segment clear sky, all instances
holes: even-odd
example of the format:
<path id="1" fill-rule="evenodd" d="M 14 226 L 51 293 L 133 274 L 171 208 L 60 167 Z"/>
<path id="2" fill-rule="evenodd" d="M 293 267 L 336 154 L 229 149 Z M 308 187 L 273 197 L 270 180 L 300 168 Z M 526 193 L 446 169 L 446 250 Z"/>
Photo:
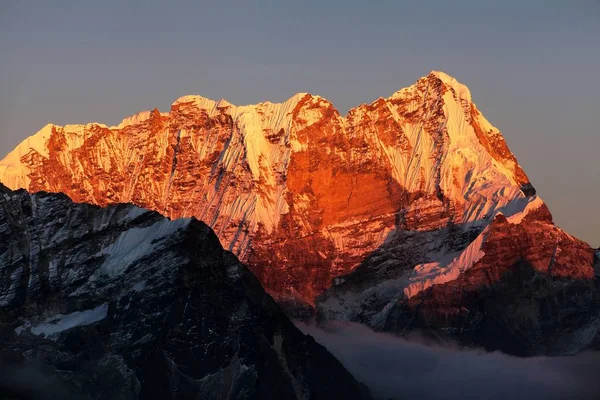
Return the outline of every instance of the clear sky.
<path id="1" fill-rule="evenodd" d="M 600 247 L 600 4 L 597 0 L 569 1 L 328 1 L 143 1 L 139 0 L 99 1 L 0 1 L 0 157 L 50 121 L 57 124 L 96 122 L 116 125 L 124 116 L 156 107 L 165 112 L 175 99 L 185 94 L 198 94 L 215 99 L 225 98 L 235 104 L 257 103 L 264 100 L 281 101 L 300 91 L 318 94 L 332 101 L 342 113 L 357 105 L 389 94 L 410 84 L 433 69 L 445 71 L 470 87 L 474 101 L 491 123 L 499 128 L 562 229 Z"/>

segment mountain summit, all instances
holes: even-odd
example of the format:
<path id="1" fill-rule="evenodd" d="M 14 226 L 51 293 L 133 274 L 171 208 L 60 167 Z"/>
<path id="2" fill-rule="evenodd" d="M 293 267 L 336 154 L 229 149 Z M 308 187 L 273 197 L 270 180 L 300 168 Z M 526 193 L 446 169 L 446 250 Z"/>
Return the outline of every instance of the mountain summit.
<path id="1" fill-rule="evenodd" d="M 467 87 L 443 72 L 433 71 L 409 87 L 351 110 L 343 117 L 327 99 L 302 92 L 283 102 L 238 106 L 193 95 L 176 99 L 168 113 L 143 112 L 127 118 L 115 128 L 98 124 L 57 126 L 50 124 L 15 148 L 0 164 L 0 180 L 10 188 L 67 193 L 74 201 L 103 205 L 127 202 L 158 211 L 170 218 L 196 217 L 213 227 L 223 245 L 247 264 L 270 294 L 293 313 L 313 312 L 316 306 L 322 316 L 360 320 L 376 327 L 385 327 L 397 302 L 417 299 L 433 287 L 443 287 L 463 280 L 469 270 L 493 265 L 507 253 L 514 255 L 502 271 L 480 283 L 488 288 L 517 262 L 524 262 L 538 272 L 564 279 L 593 280 L 593 249 L 555 227 L 550 213 L 506 144 L 499 130 L 490 124 L 473 103 Z"/>

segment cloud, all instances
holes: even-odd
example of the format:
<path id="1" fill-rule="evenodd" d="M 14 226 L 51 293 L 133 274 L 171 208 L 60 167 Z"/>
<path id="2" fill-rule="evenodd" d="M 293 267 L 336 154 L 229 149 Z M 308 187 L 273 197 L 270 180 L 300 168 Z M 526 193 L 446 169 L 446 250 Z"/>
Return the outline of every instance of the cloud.
<path id="1" fill-rule="evenodd" d="M 554 357 L 518 358 L 499 353 L 489 353 L 473 350 L 461 350 L 455 347 L 435 347 L 373 331 L 360 324 L 332 322 L 322 326 L 309 325 L 297 323 L 298 328 L 312 336 L 342 362 L 357 379 L 367 385 L 376 399 L 459 399 L 463 400 L 478 399 L 530 399 L 566 399 L 583 400 L 600 398 L 600 353 L 585 353 L 570 357 Z"/>

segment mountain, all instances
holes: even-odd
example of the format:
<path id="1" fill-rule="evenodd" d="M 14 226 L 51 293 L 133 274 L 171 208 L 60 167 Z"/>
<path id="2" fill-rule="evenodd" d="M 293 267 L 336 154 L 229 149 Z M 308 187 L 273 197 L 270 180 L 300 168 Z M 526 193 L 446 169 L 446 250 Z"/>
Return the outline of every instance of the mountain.
<path id="1" fill-rule="evenodd" d="M 359 267 L 320 297 L 318 304 L 320 319 L 359 321 L 376 329 L 401 335 L 417 332 L 432 340 L 453 340 L 465 346 L 483 347 L 491 351 L 498 350 L 519 356 L 575 354 L 585 349 L 600 349 L 600 271 L 597 258 L 587 244 L 563 232 L 553 224 L 547 208 L 543 205 L 536 209 L 522 212 L 507 218 L 500 213 L 463 250 L 440 261 L 429 262 L 430 254 L 444 248 L 451 248 L 463 239 L 452 227 L 437 231 L 417 232 L 398 231 L 393 238 L 364 261 Z M 438 283 L 431 285 L 427 278 L 442 270 Z"/>
<path id="2" fill-rule="evenodd" d="M 416 329 L 461 341 L 516 353 L 560 353 L 595 345 L 600 319 L 592 248 L 556 227 L 549 211 L 506 144 L 499 130 L 492 126 L 474 105 L 468 88 L 443 72 L 433 71 L 409 87 L 342 115 L 324 98 L 301 92 L 280 105 L 268 102 L 236 107 L 224 100 L 214 101 L 198 96 L 185 96 L 174 102 L 168 114 L 155 110 L 131 116 L 114 128 L 98 124 L 57 126 L 49 125 L 17 147 L 0 164 L 0 180 L 10 187 L 66 193 L 76 201 L 105 205 L 117 202 L 131 202 L 173 218 L 193 216 L 209 223 L 225 247 L 246 263 L 268 292 L 294 317 L 309 317 L 316 312 L 321 319 L 344 319 L 366 323 L 374 328 L 401 334 Z M 555 326 L 583 328 L 592 338 L 550 347 L 545 338 Z M 521 294 L 539 299 L 529 306 L 539 314 L 531 321 L 521 321 L 519 300 L 505 290 L 505 279 L 516 280 Z M 486 341 L 484 333 L 488 325 L 473 322 L 493 317 L 489 307 L 501 309 L 496 319 L 512 329 L 505 340 Z M 582 296 L 572 304 L 559 295 L 565 284 Z M 491 290 L 511 305 L 482 305 Z M 510 343 L 530 340 L 532 344 L 521 349 Z M 506 277 L 526 268 L 525 276 Z M 522 338 L 524 330 L 534 337 Z M 465 320 L 476 325 L 465 327 Z"/>
<path id="3" fill-rule="evenodd" d="M 370 399 L 369 394 L 325 348 L 303 334 L 290 322 L 252 274 L 229 252 L 223 250 L 216 235 L 207 225 L 194 219 L 169 220 L 157 213 L 124 204 L 101 207 L 74 203 L 66 195 L 42 193 L 31 195 L 22 190 L 13 192 L 0 185 L 0 331 L 2 337 L 0 392 L 5 396 L 22 378 L 25 382 L 20 390 L 34 398 L 52 398 L 52 391 L 61 381 L 76 398 L 107 399 L 137 399 L 160 398 L 197 399 Z M 36 360 L 50 365 L 53 376 L 40 379 L 26 378 Z"/>

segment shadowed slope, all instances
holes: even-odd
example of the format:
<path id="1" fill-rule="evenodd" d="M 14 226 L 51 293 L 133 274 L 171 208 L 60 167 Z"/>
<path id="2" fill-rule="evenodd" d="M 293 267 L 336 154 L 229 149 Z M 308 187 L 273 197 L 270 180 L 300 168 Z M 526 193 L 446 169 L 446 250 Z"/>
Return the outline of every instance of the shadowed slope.
<path id="1" fill-rule="evenodd" d="M 191 399 L 369 399 L 369 395 L 325 349 L 295 328 L 251 273 L 230 253 L 223 250 L 216 235 L 207 225 L 194 219 L 170 221 L 158 214 L 129 205 L 118 205 L 102 208 L 85 204 L 74 204 L 64 195 L 42 193 L 30 195 L 24 191 L 11 192 L 0 185 L 0 325 L 3 359 L 10 355 L 13 361 L 40 360 L 51 365 L 54 374 L 64 379 L 73 392 L 95 399 L 113 398 L 126 399 L 170 398 Z"/>

